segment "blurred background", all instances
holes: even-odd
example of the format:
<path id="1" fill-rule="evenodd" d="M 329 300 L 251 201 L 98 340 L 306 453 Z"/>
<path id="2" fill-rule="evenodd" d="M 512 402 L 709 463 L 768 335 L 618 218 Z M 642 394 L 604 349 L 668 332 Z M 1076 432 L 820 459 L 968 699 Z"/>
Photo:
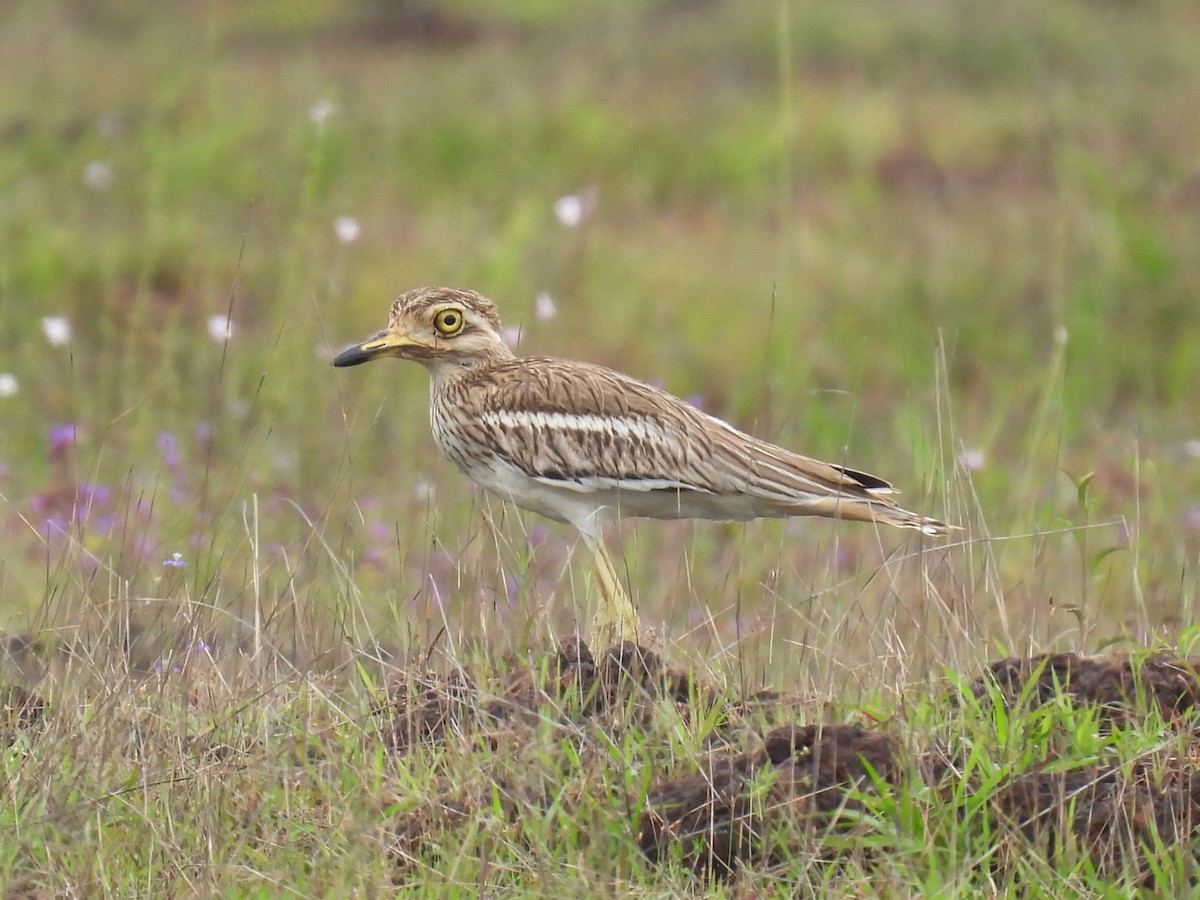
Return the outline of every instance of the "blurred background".
<path id="1" fill-rule="evenodd" d="M 756 435 L 894 480 L 906 506 L 964 526 L 948 548 L 832 521 L 626 524 L 612 538 L 642 617 L 674 654 L 712 661 L 724 650 L 758 678 L 804 664 L 851 682 L 876 665 L 938 669 L 1002 651 L 1190 641 L 1200 559 L 1200 267 L 1200 6 L 1186 2 L 889 0 L 740 3 L 734 0 L 186 2 L 11 0 L 0 9 L 0 612 L 13 659 L 104 639 L 148 668 L 179 647 L 277 654 L 299 666 L 333 667 L 358 653 L 408 659 L 438 645 L 518 649 L 576 629 L 595 600 L 588 559 L 571 530 L 489 501 L 439 456 L 428 433 L 426 373 L 398 362 L 339 372 L 327 364 L 337 349 L 384 326 L 389 300 L 407 288 L 444 282 L 495 298 L 519 351 L 598 361 L 663 386 Z"/>

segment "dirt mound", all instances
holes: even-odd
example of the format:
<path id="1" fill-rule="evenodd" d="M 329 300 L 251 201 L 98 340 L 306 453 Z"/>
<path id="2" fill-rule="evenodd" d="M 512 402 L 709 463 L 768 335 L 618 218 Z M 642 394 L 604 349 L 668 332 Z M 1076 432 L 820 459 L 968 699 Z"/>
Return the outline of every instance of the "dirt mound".
<path id="1" fill-rule="evenodd" d="M 551 715 L 563 721 L 580 722 L 617 707 L 637 704 L 645 715 L 652 713 L 648 705 L 661 698 L 681 704 L 697 699 L 698 693 L 712 693 L 688 673 L 666 666 L 656 652 L 628 641 L 612 646 L 597 662 L 587 644 L 576 636 L 562 640 L 556 652 L 545 664 L 518 668 L 498 696 L 479 689 L 467 673 L 460 669 L 443 676 L 427 672 L 408 673 L 390 684 L 386 699 L 374 712 L 381 718 L 390 749 L 404 751 L 415 745 L 443 742 L 449 734 L 486 736 L 499 725 Z"/>
<path id="2" fill-rule="evenodd" d="M 1123 655 L 1091 659 L 1070 652 L 1022 658 L 1008 658 L 990 664 L 985 672 L 972 682 L 971 690 L 977 697 L 986 698 L 995 690 L 1008 706 L 1023 702 L 1045 704 L 1064 693 L 1081 703 L 1098 705 L 1120 720 L 1138 719 L 1150 708 L 1155 708 L 1168 720 L 1200 707 L 1200 660 L 1183 660 L 1159 653 L 1145 656 Z"/>
<path id="3" fill-rule="evenodd" d="M 399 680 L 377 710 L 389 748 L 405 754 L 439 744 L 476 749 L 484 760 L 474 771 L 475 787 L 449 776 L 445 790 L 393 820 L 391 835 L 398 860 L 436 865 L 440 836 L 481 819 L 518 832 L 524 819 L 594 810 L 596 784 L 620 784 L 622 772 L 610 749 L 625 736 L 636 740 L 648 780 L 643 791 L 602 798 L 627 816 L 639 846 L 654 863 L 679 865 L 701 877 L 725 878 L 743 867 L 763 868 L 803 853 L 830 862 L 855 853 L 867 865 L 864 834 L 886 819 L 900 798 L 929 821 L 967 820 L 967 806 L 984 796 L 983 811 L 973 810 L 1002 841 L 982 864 L 1002 868 L 1033 847 L 1052 863 L 1063 852 L 1086 856 L 1098 872 L 1124 871 L 1149 884 L 1154 849 L 1187 841 L 1200 818 L 1200 740 L 1184 727 L 1165 751 L 1130 762 L 1102 758 L 1087 765 L 1063 766 L 1051 744 L 989 781 L 962 751 L 957 757 L 940 748 L 933 734 L 914 749 L 885 729 L 854 723 L 793 722 L 803 709 L 790 695 L 763 692 L 751 698 L 729 698 L 699 676 L 667 666 L 655 652 L 631 643 L 618 644 L 596 659 L 583 641 L 571 637 L 544 661 L 516 668 L 492 694 L 459 669 L 441 677 L 417 672 Z M 1195 663 L 1161 655 L 1088 658 L 1067 653 L 994 662 L 968 686 L 974 695 L 1010 706 L 1048 704 L 1065 694 L 1078 704 L 1100 705 L 1109 729 L 1156 714 L 1183 725 L 1200 695 Z M 679 754 L 663 711 L 708 725 L 697 752 Z M 947 721 L 962 720 L 961 704 L 947 704 Z"/>
<path id="4" fill-rule="evenodd" d="M 697 873 L 730 874 L 738 863 L 772 862 L 783 848 L 770 842 L 767 836 L 785 831 L 791 835 L 821 833 L 837 826 L 841 811 L 862 809 L 854 790 L 892 779 L 897 765 L 893 739 L 858 725 L 783 726 L 768 733 L 761 750 L 716 764 L 704 773 L 665 781 L 650 791 L 638 835 L 639 845 L 653 862 L 672 856 Z"/>
<path id="5" fill-rule="evenodd" d="M 1041 851 L 1052 865 L 1058 854 L 1073 845 L 1086 854 L 1098 871 L 1112 875 L 1124 870 L 1135 873 L 1134 880 L 1147 887 L 1153 885 L 1153 855 L 1158 848 L 1189 840 L 1200 819 L 1200 772 L 1195 754 L 1200 748 L 1193 743 L 1190 758 L 1172 756 L 1152 761 L 1140 761 L 1130 768 L 1117 765 L 1080 767 L 1062 772 L 1034 772 L 1017 777 L 996 795 L 997 811 L 1018 829 L 1029 845 Z"/>
<path id="6" fill-rule="evenodd" d="M 385 698 L 374 711 L 387 746 L 394 752 L 408 754 L 445 747 L 457 772 L 445 776 L 446 787 L 430 799 L 399 804 L 410 807 L 388 829 L 403 881 L 419 857 L 428 866 L 442 857 L 444 835 L 468 823 L 485 820 L 495 827 L 519 831 L 522 822 L 550 815 L 574 815 L 582 804 L 594 810 L 596 786 L 624 783 L 627 772 L 613 748 L 632 742 L 652 761 L 648 777 L 658 781 L 672 767 L 671 722 L 703 720 L 703 753 L 734 753 L 740 737 L 781 710 L 793 710 L 793 698 L 768 692 L 742 699 L 726 697 L 700 677 L 665 664 L 655 651 L 630 642 L 618 643 L 597 657 L 581 639 L 564 639 L 549 658 L 514 667 L 496 691 L 461 669 L 442 675 L 422 671 L 405 674 L 390 685 Z M 613 796 L 606 799 L 634 810 L 633 798 Z"/>
<path id="7" fill-rule="evenodd" d="M 47 704 L 43 698 L 18 684 L 0 685 L 0 747 L 11 746 L 19 732 L 36 728 L 42 725 L 45 719 Z"/>

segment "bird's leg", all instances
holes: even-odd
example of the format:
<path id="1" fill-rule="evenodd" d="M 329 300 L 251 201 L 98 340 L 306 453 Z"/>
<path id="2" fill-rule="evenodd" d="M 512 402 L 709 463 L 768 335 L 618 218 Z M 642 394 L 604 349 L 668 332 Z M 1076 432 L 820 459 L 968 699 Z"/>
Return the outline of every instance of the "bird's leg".
<path id="1" fill-rule="evenodd" d="M 601 595 L 601 604 L 592 621 L 589 639 L 594 650 L 601 653 L 612 644 L 624 640 L 637 641 L 640 625 L 636 611 L 624 590 L 616 570 L 600 539 L 585 536 L 585 540 L 593 553 L 596 565 Z"/>

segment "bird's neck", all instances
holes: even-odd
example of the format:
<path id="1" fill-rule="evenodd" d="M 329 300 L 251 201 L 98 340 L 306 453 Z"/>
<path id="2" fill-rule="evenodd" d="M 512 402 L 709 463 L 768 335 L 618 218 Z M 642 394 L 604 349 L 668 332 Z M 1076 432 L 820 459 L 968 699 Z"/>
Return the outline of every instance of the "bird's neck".
<path id="1" fill-rule="evenodd" d="M 435 395 L 472 374 L 501 362 L 515 358 L 515 355 L 507 345 L 500 344 L 485 353 L 433 359 L 426 362 L 432 381 L 432 390 Z"/>

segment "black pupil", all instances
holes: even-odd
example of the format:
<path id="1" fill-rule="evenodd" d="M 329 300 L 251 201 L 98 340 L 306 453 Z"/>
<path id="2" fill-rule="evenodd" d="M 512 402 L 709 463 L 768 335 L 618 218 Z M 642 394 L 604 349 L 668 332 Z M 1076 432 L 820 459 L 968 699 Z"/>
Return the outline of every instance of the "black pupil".
<path id="1" fill-rule="evenodd" d="M 444 328 L 449 329 L 454 328 L 457 324 L 457 317 L 454 313 L 444 314 L 442 322 Z"/>

